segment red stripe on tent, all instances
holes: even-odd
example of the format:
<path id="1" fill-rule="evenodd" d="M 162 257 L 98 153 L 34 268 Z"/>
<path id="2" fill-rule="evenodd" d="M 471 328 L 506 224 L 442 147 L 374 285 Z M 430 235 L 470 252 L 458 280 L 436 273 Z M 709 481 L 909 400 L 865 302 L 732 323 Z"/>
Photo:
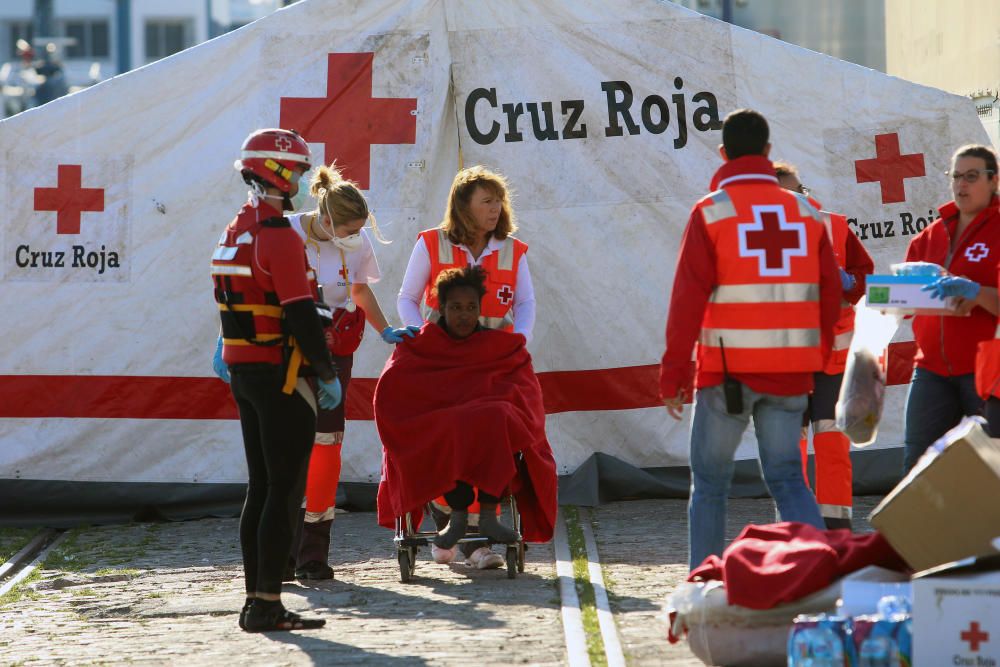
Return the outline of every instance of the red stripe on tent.
<path id="1" fill-rule="evenodd" d="M 225 385 L 216 378 L 104 376 L 0 375 L 0 418 L 120 418 L 143 419 L 236 419 L 236 407 Z M 647 365 L 608 369 L 542 372 L 538 375 L 544 394 L 546 412 L 550 414 L 563 412 L 637 409 L 657 406 L 658 365 Z M 347 418 L 353 420 L 373 420 L 371 404 L 376 381 L 372 378 L 352 378 L 347 405 Z M 888 384 L 905 384 L 909 382 L 916 345 L 911 342 L 891 344 L 888 369 Z"/>

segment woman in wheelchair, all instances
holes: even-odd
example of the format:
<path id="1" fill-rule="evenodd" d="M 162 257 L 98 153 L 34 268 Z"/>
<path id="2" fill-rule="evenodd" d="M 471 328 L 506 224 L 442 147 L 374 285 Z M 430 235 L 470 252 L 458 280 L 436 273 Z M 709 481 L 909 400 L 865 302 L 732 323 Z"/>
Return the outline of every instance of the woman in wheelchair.
<path id="1" fill-rule="evenodd" d="M 511 544 L 519 540 L 518 532 L 499 521 L 496 510 L 501 497 L 511 492 L 517 500 L 525 541 L 544 542 L 551 538 L 556 511 L 556 469 L 544 429 L 545 417 L 541 391 L 521 334 L 487 329 L 479 325 L 480 303 L 485 291 L 485 277 L 481 267 L 469 266 L 442 271 L 435 283 L 441 318 L 435 323 L 427 323 L 410 345 L 397 347 L 383 371 L 374 395 L 375 419 L 384 450 L 383 475 L 378 494 L 379 524 L 390 528 L 408 511 L 419 517 L 425 504 L 443 494 L 451 509 L 448 525 L 433 539 L 439 549 L 451 549 L 466 533 L 470 506 L 477 494 L 480 506 L 479 533 L 494 542 Z"/>

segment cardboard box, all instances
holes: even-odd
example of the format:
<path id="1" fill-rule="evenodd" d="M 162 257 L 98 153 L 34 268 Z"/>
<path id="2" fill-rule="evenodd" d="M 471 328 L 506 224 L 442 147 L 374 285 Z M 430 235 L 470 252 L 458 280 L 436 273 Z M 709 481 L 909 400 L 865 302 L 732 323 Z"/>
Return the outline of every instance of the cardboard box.
<path id="1" fill-rule="evenodd" d="M 904 276 L 873 274 L 866 277 L 866 302 L 869 307 L 879 310 L 911 314 L 953 314 L 957 302 L 954 298 L 944 299 L 936 298 L 921 288 L 937 280 L 939 276 Z"/>
<path id="2" fill-rule="evenodd" d="M 996 553 L 991 543 L 1000 533 L 1000 441 L 989 438 L 975 420 L 967 419 L 932 446 L 914 468 L 873 511 L 869 521 L 916 571 L 968 557 Z"/>
<path id="3" fill-rule="evenodd" d="M 912 614 L 913 664 L 917 667 L 943 665 L 1000 666 L 1000 559 L 992 557 L 986 560 L 952 564 L 915 575 L 912 584 L 913 599 Z"/>

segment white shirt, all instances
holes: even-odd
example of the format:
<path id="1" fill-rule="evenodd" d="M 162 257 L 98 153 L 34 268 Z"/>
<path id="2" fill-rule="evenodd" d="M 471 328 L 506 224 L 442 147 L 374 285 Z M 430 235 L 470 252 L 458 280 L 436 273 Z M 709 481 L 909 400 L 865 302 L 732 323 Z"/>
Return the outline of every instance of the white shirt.
<path id="1" fill-rule="evenodd" d="M 424 322 L 419 308 L 430 276 L 431 263 L 428 249 L 423 239 L 419 238 L 413 249 L 405 273 L 397 300 L 397 311 L 404 325 L 421 326 Z M 531 341 L 536 315 L 536 303 L 526 253 L 518 261 L 516 285 L 512 310 L 514 322 L 514 332 L 524 335 L 527 341 Z M 491 237 L 486 247 L 478 259 L 473 258 L 471 251 L 463 244 L 453 244 L 453 247 L 465 253 L 468 264 L 480 265 L 485 258 L 502 247 L 504 241 Z"/>
<path id="2" fill-rule="evenodd" d="M 382 277 L 375 255 L 373 245 L 366 229 L 361 229 L 362 245 L 357 251 L 343 253 L 344 264 L 341 260 L 341 251 L 329 241 L 318 241 L 308 238 L 303 225 L 307 223 L 303 218 L 314 214 L 308 213 L 298 213 L 287 216 L 293 229 L 304 239 L 309 265 L 315 269 L 318 281 L 323 288 L 323 296 L 326 303 L 333 308 L 344 307 L 349 297 L 347 282 L 342 274 L 345 264 L 351 284 L 369 284 L 377 282 Z"/>

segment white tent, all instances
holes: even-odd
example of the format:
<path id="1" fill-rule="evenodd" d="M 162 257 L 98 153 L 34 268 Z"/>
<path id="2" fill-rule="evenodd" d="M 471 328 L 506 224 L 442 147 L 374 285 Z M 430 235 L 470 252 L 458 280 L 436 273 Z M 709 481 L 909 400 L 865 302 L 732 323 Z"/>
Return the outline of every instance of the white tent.
<path id="1" fill-rule="evenodd" d="M 377 249 L 384 276 L 374 289 L 393 320 L 395 296 L 416 232 L 440 222 L 450 180 L 459 166 L 481 163 L 503 171 L 513 185 L 521 238 L 527 241 L 540 311 L 531 348 L 550 410 L 548 428 L 561 474 L 573 473 L 596 453 L 608 454 L 638 471 L 684 470 L 688 423 L 674 423 L 656 403 L 656 377 L 675 258 L 690 205 L 705 193 L 718 161 L 720 118 L 738 106 L 759 109 L 770 120 L 774 157 L 793 161 L 826 208 L 846 213 L 881 270 L 901 258 L 908 240 L 950 194 L 943 173 L 956 145 L 987 139 L 970 100 L 893 78 L 654 0 L 408 0 L 305 0 L 227 35 L 1 122 L 2 280 L 6 345 L 0 349 L 0 503 L 7 518 L 32 512 L 96 513 L 147 504 L 201 506 L 232 501 L 246 477 L 238 424 L 227 388 L 212 375 L 210 363 L 218 325 L 207 265 L 220 231 L 243 201 L 246 188 L 233 168 L 239 145 L 250 130 L 280 125 L 304 132 L 318 161 L 338 161 L 366 190 L 380 224 L 394 243 Z M 370 334 L 356 360 L 342 475 L 346 482 L 375 483 L 379 475 L 380 449 L 371 417 L 369 396 L 389 349 Z M 901 443 L 902 387 L 894 387 L 875 454 Z M 755 456 L 750 435 L 738 458 Z"/>

